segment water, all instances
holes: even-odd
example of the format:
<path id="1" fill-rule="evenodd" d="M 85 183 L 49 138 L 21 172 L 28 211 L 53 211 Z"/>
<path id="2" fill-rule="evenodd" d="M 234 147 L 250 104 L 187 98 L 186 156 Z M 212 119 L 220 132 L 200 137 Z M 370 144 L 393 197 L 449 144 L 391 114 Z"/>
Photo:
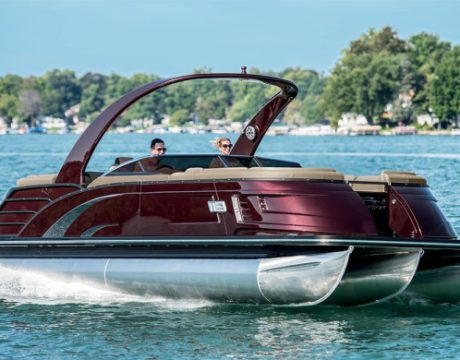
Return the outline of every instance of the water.
<path id="1" fill-rule="evenodd" d="M 204 358 L 250 358 L 269 359 L 292 358 L 325 358 L 329 359 L 396 358 L 457 358 L 460 347 L 460 305 L 434 304 L 406 297 L 396 299 L 388 303 L 358 308 L 323 306 L 299 309 L 246 305 L 225 305 L 195 300 L 171 300 L 159 297 L 148 298 L 115 293 L 87 284 L 69 283 L 32 273 L 0 269 L 0 358 L 33 359 L 55 358 L 66 359 L 102 358 L 107 359 L 131 358 L 135 359 Z M 258 151 L 258 155 L 297 161 L 308 167 L 330 167 L 347 174 L 362 175 L 378 174 L 383 169 L 409 170 L 426 177 L 442 209 L 456 230 L 460 234 L 460 137 L 266 137 Z M 56 173 L 77 137 L 73 135 L 0 136 L 0 196 L 4 195 L 17 179 L 32 173 Z M 151 135 L 130 134 L 108 136 L 101 144 L 101 148 L 91 165 L 92 169 L 106 170 L 116 156 L 138 156 L 147 154 Z M 213 135 L 168 135 L 162 136 L 170 153 L 208 153 L 214 151 L 210 145 Z"/>

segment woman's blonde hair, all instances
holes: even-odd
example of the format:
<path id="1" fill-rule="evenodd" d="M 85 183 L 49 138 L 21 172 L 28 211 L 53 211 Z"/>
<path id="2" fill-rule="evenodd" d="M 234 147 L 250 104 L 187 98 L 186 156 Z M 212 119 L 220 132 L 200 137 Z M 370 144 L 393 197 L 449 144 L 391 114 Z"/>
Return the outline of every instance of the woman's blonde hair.
<path id="1" fill-rule="evenodd" d="M 228 138 L 224 137 L 222 138 L 217 138 L 213 140 L 213 145 L 218 149 L 219 149 L 224 141 L 229 141 L 231 144 L 231 140 Z"/>

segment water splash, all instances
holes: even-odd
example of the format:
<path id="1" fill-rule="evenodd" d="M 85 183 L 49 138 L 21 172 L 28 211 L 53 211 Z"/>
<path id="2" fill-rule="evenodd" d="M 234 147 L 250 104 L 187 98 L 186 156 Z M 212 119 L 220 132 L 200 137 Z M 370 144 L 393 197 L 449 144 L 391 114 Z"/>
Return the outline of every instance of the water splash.
<path id="1" fill-rule="evenodd" d="M 38 272 L 0 266 L 0 272 L 2 275 L 0 281 L 0 299 L 6 302 L 20 305 L 25 304 L 56 305 L 73 303 L 95 305 L 114 305 L 128 303 L 141 303 L 150 304 L 156 307 L 172 310 L 179 310 L 183 311 L 192 310 L 213 305 L 211 301 L 196 299 L 172 299 L 153 295 L 144 296 L 124 293 L 112 288 L 108 288 L 101 284 L 77 278 L 69 279 L 56 275 L 46 274 Z"/>

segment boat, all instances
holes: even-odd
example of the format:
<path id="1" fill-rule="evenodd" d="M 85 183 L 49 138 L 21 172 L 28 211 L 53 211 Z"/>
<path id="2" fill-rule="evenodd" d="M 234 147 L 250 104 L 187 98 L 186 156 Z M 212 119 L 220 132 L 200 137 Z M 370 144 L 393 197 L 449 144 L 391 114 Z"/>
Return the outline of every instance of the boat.
<path id="1" fill-rule="evenodd" d="M 220 302 L 266 304 L 281 306 L 308 306 L 322 304 L 353 306 L 379 303 L 404 293 L 438 302 L 459 302 L 460 244 L 453 229 L 439 208 L 424 178 L 410 171 L 382 171 L 379 175 L 365 176 L 346 175 L 329 168 L 303 168 L 299 163 L 256 156 L 256 150 L 273 121 L 297 95 L 298 88 L 290 81 L 274 77 L 243 73 L 195 74 L 159 80 L 133 90 L 103 110 L 80 136 L 57 174 L 30 175 L 17 181 L 17 185 L 8 191 L 0 208 L 0 267 L 34 272 L 68 281 L 87 281 L 106 288 L 133 294 L 162 296 L 170 298 L 197 298 Z M 117 166 L 103 172 L 92 172 L 87 169 L 88 163 L 101 139 L 119 115 L 138 100 L 163 88 L 194 80 L 205 81 L 235 81 L 239 84 L 256 83 L 275 87 L 277 91 L 246 124 L 229 155 L 199 154 L 178 154 L 118 159 Z"/>

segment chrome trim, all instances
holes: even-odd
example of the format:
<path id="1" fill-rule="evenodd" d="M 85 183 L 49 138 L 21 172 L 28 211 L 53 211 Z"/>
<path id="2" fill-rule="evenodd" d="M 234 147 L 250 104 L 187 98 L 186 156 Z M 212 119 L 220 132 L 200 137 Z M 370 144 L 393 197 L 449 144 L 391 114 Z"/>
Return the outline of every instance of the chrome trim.
<path id="1" fill-rule="evenodd" d="M 65 236 L 65 233 L 71 225 L 80 215 L 91 207 L 95 204 L 104 200 L 123 195 L 121 194 L 115 194 L 111 195 L 108 195 L 93 199 L 86 202 L 72 209 L 59 218 L 43 235 L 44 238 L 61 238 Z"/>
<path id="2" fill-rule="evenodd" d="M 243 220 L 242 211 L 238 195 L 233 195 L 231 198 L 234 213 L 237 223 L 241 223 L 245 222 Z"/>
<path id="3" fill-rule="evenodd" d="M 220 245 L 258 246 L 269 245 L 296 245 L 300 246 L 304 245 L 315 246 L 339 246 L 388 247 L 425 248 L 442 249 L 455 249 L 460 250 L 460 241 L 456 240 L 432 240 L 422 241 L 409 239 L 405 240 L 394 240 L 395 238 L 385 240 L 370 238 L 364 239 L 348 238 L 312 237 L 293 236 L 281 237 L 261 237 L 256 236 L 250 237 L 199 237 L 178 237 L 152 238 L 148 239 L 142 238 L 96 238 L 98 239 L 66 238 L 62 237 L 58 239 L 54 238 L 18 238 L 14 236 L 6 236 L 1 238 L 0 247 L 5 246 L 50 245 L 115 245 L 136 245 L 140 246 L 159 245 L 191 245 L 195 246 Z"/>
<path id="4" fill-rule="evenodd" d="M 117 226 L 119 224 L 102 224 L 104 225 L 99 225 L 89 228 L 82 233 L 80 237 L 84 238 L 88 238 L 95 234 L 98 231 L 105 228 L 113 226 Z"/>

